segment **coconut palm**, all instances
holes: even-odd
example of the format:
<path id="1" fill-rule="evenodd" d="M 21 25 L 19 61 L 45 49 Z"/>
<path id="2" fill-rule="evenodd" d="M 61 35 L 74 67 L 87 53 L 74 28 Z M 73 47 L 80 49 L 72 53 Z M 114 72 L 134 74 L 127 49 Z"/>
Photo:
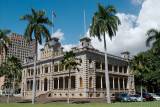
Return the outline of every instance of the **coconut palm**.
<path id="1" fill-rule="evenodd" d="M 36 44 L 35 48 L 34 63 L 34 69 L 33 84 L 33 93 L 32 104 L 34 104 L 35 100 L 34 102 L 35 98 L 35 79 L 36 65 L 37 57 L 38 57 L 37 53 L 37 49 L 38 43 L 41 44 L 42 44 L 43 40 L 45 39 L 46 42 L 50 40 L 51 38 L 49 31 L 47 28 L 47 26 L 52 26 L 52 22 L 48 19 L 49 18 L 45 16 L 45 12 L 40 10 L 37 11 L 33 9 L 31 9 L 32 13 L 31 14 L 27 14 L 21 17 L 21 20 L 24 20 L 28 22 L 28 24 L 25 31 L 24 36 L 28 42 L 30 42 L 34 40 L 35 40 L 36 43 L 35 46 Z"/>
<path id="2" fill-rule="evenodd" d="M 71 52 L 66 52 L 64 56 L 64 59 L 62 61 L 62 65 L 64 65 L 66 70 L 68 70 L 68 94 L 67 101 L 68 105 L 70 102 L 70 96 L 71 82 L 71 76 L 70 73 L 71 75 L 71 70 L 78 70 L 79 72 L 78 65 L 79 65 L 81 64 L 77 61 L 81 59 L 77 59 L 75 56 L 75 52 L 74 54 L 73 51 L 69 51 Z"/>
<path id="3" fill-rule="evenodd" d="M 90 36 L 93 37 L 97 37 L 99 40 L 100 41 L 102 40 L 102 36 L 104 41 L 105 59 L 105 79 L 106 85 L 107 101 L 109 103 L 111 103 L 110 96 L 110 90 L 108 68 L 107 53 L 106 40 L 106 34 L 108 34 L 107 36 L 109 36 L 111 40 L 112 38 L 112 37 L 116 35 L 116 31 L 118 30 L 118 26 L 120 23 L 120 22 L 119 18 L 115 15 L 116 13 L 116 9 L 112 6 L 111 5 L 107 7 L 102 6 L 104 5 L 98 4 L 98 11 L 94 13 L 94 15 L 92 19 L 92 23 L 90 27 Z"/>
<path id="4" fill-rule="evenodd" d="M 150 46 L 151 42 L 152 44 L 152 48 L 155 53 L 155 51 L 158 52 L 160 51 L 160 31 L 159 31 L 155 29 L 151 29 L 149 30 L 148 31 L 146 35 L 148 36 L 148 37 L 146 41 L 146 46 Z"/>
<path id="5" fill-rule="evenodd" d="M 11 42 L 10 41 L 7 35 L 10 33 L 10 30 L 4 30 L 0 29 L 0 53 L 1 55 L 3 51 L 6 55 L 7 54 L 8 46 Z"/>

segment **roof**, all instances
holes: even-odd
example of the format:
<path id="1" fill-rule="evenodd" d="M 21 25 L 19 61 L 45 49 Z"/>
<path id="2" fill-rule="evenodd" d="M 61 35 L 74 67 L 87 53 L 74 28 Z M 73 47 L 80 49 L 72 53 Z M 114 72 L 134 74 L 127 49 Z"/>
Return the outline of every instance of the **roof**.
<path id="1" fill-rule="evenodd" d="M 90 41 L 92 40 L 88 37 L 84 37 L 79 40 L 81 41 L 85 41 L 83 40 Z"/>

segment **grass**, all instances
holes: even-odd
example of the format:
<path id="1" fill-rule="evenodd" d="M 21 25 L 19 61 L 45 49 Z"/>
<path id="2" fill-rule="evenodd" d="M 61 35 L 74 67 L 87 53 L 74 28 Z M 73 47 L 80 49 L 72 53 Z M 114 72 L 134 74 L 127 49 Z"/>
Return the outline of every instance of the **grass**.
<path id="1" fill-rule="evenodd" d="M 16 103 L 6 104 L 2 103 L 1 102 L 0 107 L 160 107 L 160 100 L 158 103 L 158 101 L 156 102 L 141 102 L 143 103 L 139 102 L 125 103 L 114 103 L 110 104 L 102 103 L 96 103 L 80 104 L 72 104 L 60 103 L 56 103 L 40 104 L 34 104 L 36 105 L 29 104 L 23 103 L 25 104 L 21 103 Z"/>

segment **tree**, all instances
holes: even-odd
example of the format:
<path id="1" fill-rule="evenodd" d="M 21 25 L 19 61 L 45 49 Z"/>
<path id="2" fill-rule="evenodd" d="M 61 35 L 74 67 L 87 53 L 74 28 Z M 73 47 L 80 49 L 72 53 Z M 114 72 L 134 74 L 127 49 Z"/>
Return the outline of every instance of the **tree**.
<path id="1" fill-rule="evenodd" d="M 8 97 L 7 101 L 9 104 L 9 95 L 12 94 L 14 94 L 15 92 L 15 86 L 16 82 L 20 83 L 21 79 L 21 73 L 22 67 L 21 63 L 19 59 L 13 56 L 12 57 L 8 57 L 6 61 L 7 62 L 3 62 L 1 67 L 0 70 L 1 73 L 0 74 L 3 76 L 5 76 L 5 82 L 3 86 L 6 88 L 4 89 L 8 89 L 7 91 Z M 12 89 L 12 93 L 11 92 L 11 87 Z"/>
<path id="2" fill-rule="evenodd" d="M 160 31 L 159 31 L 155 29 L 152 29 L 148 30 L 148 32 L 146 34 L 148 37 L 146 41 L 146 46 L 150 46 L 151 42 L 152 43 L 152 47 L 153 51 L 157 53 L 157 52 L 160 53 Z"/>
<path id="3" fill-rule="evenodd" d="M 33 84 L 33 88 L 32 92 L 33 90 L 32 104 L 34 104 L 35 100 L 35 93 L 36 95 L 35 90 L 36 90 L 35 87 L 35 83 L 36 63 L 38 55 L 37 50 L 38 43 L 41 44 L 42 44 L 42 43 L 45 38 L 46 42 L 50 40 L 51 38 L 49 31 L 46 26 L 51 26 L 52 24 L 52 22 L 48 19 L 49 18 L 45 16 L 45 12 L 40 10 L 37 11 L 33 9 L 31 9 L 32 13 L 31 14 L 27 14 L 21 17 L 21 20 L 24 20 L 28 22 L 28 24 L 25 31 L 24 36 L 28 42 L 30 42 L 34 40 L 35 40 L 36 44 L 35 48 L 34 63 L 34 69 Z"/>
<path id="4" fill-rule="evenodd" d="M 72 52 L 74 51 L 69 51 L 71 52 L 66 52 L 64 56 L 64 59 L 62 61 L 62 65 L 64 65 L 66 70 L 68 70 L 68 95 L 67 102 L 69 105 L 70 101 L 70 96 L 71 82 L 71 76 L 70 73 L 71 75 L 71 70 L 76 70 L 76 68 L 79 72 L 78 65 L 80 65 L 80 63 L 78 63 L 78 60 L 80 60 L 75 57 L 75 53 Z"/>
<path id="5" fill-rule="evenodd" d="M 118 25 L 121 23 L 119 19 L 115 14 L 116 14 L 116 10 L 113 6 L 109 6 L 105 8 L 103 5 L 99 4 L 98 7 L 98 11 L 96 12 L 95 13 L 92 19 L 92 23 L 90 27 L 90 36 L 95 37 L 96 37 L 100 40 L 99 41 L 103 40 L 100 38 L 103 36 L 104 43 L 105 57 L 105 79 L 106 85 L 107 101 L 109 103 L 111 103 L 110 94 L 110 88 L 108 68 L 107 52 L 106 39 L 106 32 L 110 38 L 111 40 L 112 38 L 112 37 L 116 35 L 116 31 L 118 30 Z"/>
<path id="6" fill-rule="evenodd" d="M 10 30 L 1 30 L 0 28 L 0 54 L 2 54 L 4 52 L 6 55 L 8 48 L 8 46 L 11 42 L 8 37 L 7 35 L 10 33 Z"/>
<path id="7" fill-rule="evenodd" d="M 15 89 L 16 81 L 20 82 L 21 78 L 22 71 L 21 73 L 22 68 L 21 61 L 17 58 L 13 56 L 12 56 L 8 58 L 7 61 L 7 66 L 9 67 L 10 71 L 9 71 L 13 77 L 13 94 L 15 94 Z"/>
<path id="8" fill-rule="evenodd" d="M 141 101 L 143 101 L 142 98 L 143 98 L 142 93 L 143 93 L 143 89 L 142 84 L 143 86 L 142 82 L 143 84 L 144 78 L 144 74 L 150 71 L 149 70 L 149 69 L 146 63 L 148 62 L 148 60 L 144 53 L 141 53 L 139 54 L 132 59 L 131 62 L 131 68 L 133 72 L 136 76 L 137 78 L 138 76 L 138 80 L 141 80 L 138 82 L 142 83 L 140 84 L 141 88 L 140 91 L 141 89 Z"/>

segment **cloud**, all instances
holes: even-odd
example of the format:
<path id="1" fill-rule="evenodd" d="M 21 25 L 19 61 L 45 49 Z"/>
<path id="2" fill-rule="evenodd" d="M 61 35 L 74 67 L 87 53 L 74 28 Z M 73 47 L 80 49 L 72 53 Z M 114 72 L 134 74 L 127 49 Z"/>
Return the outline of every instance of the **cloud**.
<path id="1" fill-rule="evenodd" d="M 55 37 L 59 38 L 60 41 L 64 39 L 64 33 L 60 30 L 62 29 L 59 29 L 51 35 L 51 37 Z"/>
<path id="2" fill-rule="evenodd" d="M 145 0 L 142 5 L 142 7 L 138 16 L 132 15 L 133 14 L 118 13 L 117 15 L 120 19 L 122 24 L 119 27 L 116 37 L 115 36 L 112 40 L 112 42 L 108 37 L 106 41 L 107 41 L 108 52 L 113 54 L 120 55 L 121 52 L 126 50 L 131 52 L 132 55 L 137 54 L 138 52 L 147 50 L 145 43 L 147 36 L 145 35 L 148 30 L 152 28 L 160 28 L 160 14 L 157 14 L 157 12 L 160 8 L 160 4 L 159 0 Z M 92 44 L 95 48 L 100 50 L 103 51 L 103 41 L 101 42 L 99 42 L 97 38 L 92 38 Z"/>
<path id="3" fill-rule="evenodd" d="M 76 46 L 77 45 L 72 44 L 69 44 L 61 46 L 64 48 L 64 51 L 70 51 L 71 49 L 72 48 Z"/>
<path id="4" fill-rule="evenodd" d="M 134 5 L 138 5 L 142 4 L 145 0 L 131 0 L 131 1 Z"/>
<path id="5" fill-rule="evenodd" d="M 142 7 L 140 11 L 138 16 L 132 15 L 133 14 L 118 13 L 117 15 L 120 19 L 122 24 L 119 27 L 116 37 L 113 38 L 112 41 L 111 41 L 108 36 L 106 41 L 107 43 L 108 53 L 114 54 L 116 55 L 120 55 L 120 53 L 124 51 L 128 51 L 131 52 L 132 55 L 134 55 L 142 51 L 144 51 L 148 49 L 145 45 L 145 42 L 147 38 L 147 36 L 145 35 L 148 30 L 152 28 L 160 29 L 160 14 L 157 13 L 157 12 L 160 8 L 160 4 L 159 0 L 144 0 L 142 3 Z M 103 41 L 101 42 L 96 38 L 91 37 L 92 41 L 91 42 L 93 46 L 101 51 L 104 51 L 103 46 Z M 60 38 L 60 40 L 64 40 L 64 33 L 60 30 L 62 29 L 58 29 L 52 36 Z M 61 46 L 65 47 L 64 48 L 64 51 L 68 51 L 73 47 L 78 45 L 75 44 L 66 44 Z M 87 36 L 89 36 L 89 29 L 87 33 Z M 136 0 L 138 1 L 140 0 Z M 40 47 L 42 47 L 41 45 Z"/>

